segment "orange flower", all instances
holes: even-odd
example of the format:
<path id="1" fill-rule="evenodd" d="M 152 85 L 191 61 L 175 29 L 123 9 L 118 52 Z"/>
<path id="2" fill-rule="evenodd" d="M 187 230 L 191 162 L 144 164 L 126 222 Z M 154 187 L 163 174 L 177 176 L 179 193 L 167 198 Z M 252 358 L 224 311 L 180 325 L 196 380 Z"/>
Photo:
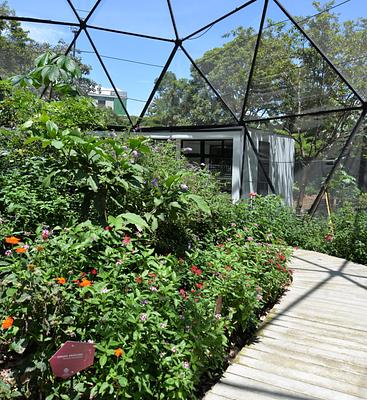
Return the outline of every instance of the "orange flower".
<path id="1" fill-rule="evenodd" d="M 20 253 L 26 253 L 27 251 L 27 247 L 23 246 L 21 247 L 19 247 L 15 249 L 15 252 Z"/>
<path id="2" fill-rule="evenodd" d="M 9 329 L 13 324 L 14 320 L 13 318 L 9 316 L 10 317 L 8 317 L 2 321 L 2 327 L 5 331 L 5 329 Z"/>
<path id="3" fill-rule="evenodd" d="M 93 285 L 91 284 L 93 283 L 89 280 L 85 278 L 83 278 L 81 283 L 79 283 L 80 288 L 81 287 L 85 287 Z"/>
<path id="4" fill-rule="evenodd" d="M 114 350 L 114 353 L 116 357 L 122 357 L 120 356 L 124 355 L 124 351 L 120 348 L 118 348 Z"/>
<path id="5" fill-rule="evenodd" d="M 58 284 L 63 285 L 66 283 L 66 279 L 63 277 L 57 277 L 59 278 L 55 278 Z"/>
<path id="6" fill-rule="evenodd" d="M 11 237 L 6 237 L 5 240 L 6 243 L 14 245 L 18 244 L 20 241 L 20 239 L 14 236 L 9 236 Z"/>

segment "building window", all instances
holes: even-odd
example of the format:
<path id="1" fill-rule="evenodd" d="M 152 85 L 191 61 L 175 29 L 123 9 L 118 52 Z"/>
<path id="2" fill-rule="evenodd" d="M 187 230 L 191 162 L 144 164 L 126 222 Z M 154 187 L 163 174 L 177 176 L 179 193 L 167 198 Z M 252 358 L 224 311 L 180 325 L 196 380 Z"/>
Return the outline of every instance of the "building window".
<path id="1" fill-rule="evenodd" d="M 229 140 L 181 140 L 181 148 L 191 148 L 192 152 L 185 154 L 189 160 L 197 165 L 205 166 L 212 172 L 216 173 L 222 185 L 222 191 L 231 192 L 232 188 L 232 168 L 233 146 L 233 142 L 230 138 Z"/>
<path id="2" fill-rule="evenodd" d="M 265 170 L 267 175 L 270 176 L 270 142 L 260 141 L 259 146 L 258 153 L 259 151 L 259 157 Z M 268 195 L 268 183 L 266 179 L 266 175 L 260 165 L 260 161 L 258 162 L 257 181 L 257 193 L 263 195 Z"/>
<path id="3" fill-rule="evenodd" d="M 107 102 L 103 99 L 97 99 L 97 103 L 98 107 L 105 107 L 106 103 Z"/>

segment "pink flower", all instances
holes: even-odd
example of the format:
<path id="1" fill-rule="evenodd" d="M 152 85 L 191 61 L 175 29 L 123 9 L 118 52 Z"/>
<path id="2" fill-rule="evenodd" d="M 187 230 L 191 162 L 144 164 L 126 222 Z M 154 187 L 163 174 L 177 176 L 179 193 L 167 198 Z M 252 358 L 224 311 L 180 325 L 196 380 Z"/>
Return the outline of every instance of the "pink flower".
<path id="1" fill-rule="evenodd" d="M 252 241 L 255 239 L 253 237 L 249 236 L 249 238 L 248 236 L 246 240 L 248 241 Z"/>
<path id="2" fill-rule="evenodd" d="M 147 315 L 148 314 L 144 313 L 140 315 L 140 320 L 144 322 L 145 321 L 147 320 Z"/>
<path id="3" fill-rule="evenodd" d="M 5 252 L 5 256 L 11 256 L 12 252 L 11 250 L 6 250 Z"/>
<path id="4" fill-rule="evenodd" d="M 187 369 L 191 367 L 190 366 L 189 362 L 185 361 L 183 363 L 183 367 Z"/>
<path id="5" fill-rule="evenodd" d="M 256 298 L 257 298 L 258 301 L 262 301 L 263 300 L 263 296 L 261 294 L 257 294 Z"/>
<path id="6" fill-rule="evenodd" d="M 47 240 L 50 234 L 49 230 L 47 229 L 43 229 L 42 232 L 42 238 L 43 240 Z"/>
<path id="7" fill-rule="evenodd" d="M 323 238 L 327 241 L 333 241 L 333 235 L 332 234 L 328 234 Z"/>
<path id="8" fill-rule="evenodd" d="M 150 289 L 152 292 L 157 292 L 157 290 L 158 290 L 156 286 L 151 286 Z"/>
<path id="9" fill-rule="evenodd" d="M 179 290 L 179 293 L 183 299 L 184 297 L 185 301 L 188 297 L 185 290 L 182 288 Z"/>
<path id="10" fill-rule="evenodd" d="M 126 235 L 125 235 L 123 240 L 122 241 L 123 244 L 125 245 L 129 245 L 131 243 L 131 239 L 130 236 Z"/>
<path id="11" fill-rule="evenodd" d="M 255 192 L 250 192 L 249 195 L 250 198 L 255 198 L 257 195 L 257 193 Z"/>

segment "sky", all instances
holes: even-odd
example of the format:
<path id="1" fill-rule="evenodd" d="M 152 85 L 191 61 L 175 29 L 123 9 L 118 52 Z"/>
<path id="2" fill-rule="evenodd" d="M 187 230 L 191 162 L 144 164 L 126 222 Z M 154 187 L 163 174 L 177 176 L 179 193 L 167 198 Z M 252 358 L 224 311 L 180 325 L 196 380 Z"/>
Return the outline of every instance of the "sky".
<path id="1" fill-rule="evenodd" d="M 173 48 L 173 44 L 168 42 L 111 33 L 90 29 L 90 34 L 115 84 L 118 88 L 127 92 L 128 98 L 128 111 L 133 115 L 139 114 Z M 175 35 L 166 0 L 103 0 L 89 21 L 90 25 L 104 27 L 170 39 L 174 39 Z M 215 20 L 226 13 L 244 4 L 246 0 L 171 0 L 179 37 L 183 38 Z M 230 39 L 222 36 L 239 26 L 252 27 L 257 33 L 264 0 L 256 0 L 255 2 L 205 31 L 184 42 L 185 47 L 193 59 L 197 59 L 210 49 L 222 45 Z M 57 20 L 75 23 L 77 19 L 66 0 L 8 0 L 9 5 L 18 16 Z M 54 44 L 61 40 L 69 43 L 74 37 L 70 26 L 29 23 L 22 24 L 34 40 Z M 97 58 L 87 37 L 83 33 L 78 39 L 76 47 L 84 63 L 92 67 L 90 78 L 105 87 L 112 87 Z M 334 10 L 341 13 L 342 19 L 352 19 L 363 16 L 367 17 L 366 0 L 336 0 L 336 4 L 341 4 Z M 292 15 L 306 16 L 315 13 L 311 0 L 280 0 Z M 190 63 L 180 50 L 176 55 L 169 69 L 179 77 L 190 77 Z M 82 19 L 94 5 L 95 0 L 71 0 Z M 285 16 L 271 0 L 267 17 L 276 21 L 285 20 Z M 319 0 L 324 5 L 327 0 Z"/>

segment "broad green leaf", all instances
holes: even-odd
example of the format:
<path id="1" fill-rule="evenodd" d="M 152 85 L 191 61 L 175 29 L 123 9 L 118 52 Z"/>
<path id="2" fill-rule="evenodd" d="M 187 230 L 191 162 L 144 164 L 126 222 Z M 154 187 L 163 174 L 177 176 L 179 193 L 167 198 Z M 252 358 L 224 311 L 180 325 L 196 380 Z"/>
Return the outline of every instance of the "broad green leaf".
<path id="1" fill-rule="evenodd" d="M 33 121 L 31 120 L 29 120 L 27 121 L 21 125 L 21 128 L 24 129 L 30 128 L 33 124 Z"/>
<path id="2" fill-rule="evenodd" d="M 53 140 L 51 143 L 51 145 L 57 149 L 60 149 L 64 147 L 64 145 L 62 141 L 58 140 Z"/>
<path id="3" fill-rule="evenodd" d="M 46 123 L 46 128 L 48 132 L 49 133 L 53 136 L 57 134 L 58 130 L 58 126 L 52 121 L 49 121 L 49 119 Z"/>
<path id="4" fill-rule="evenodd" d="M 107 361 L 107 356 L 105 354 L 100 357 L 99 362 L 102 368 L 106 363 Z"/>
<path id="5" fill-rule="evenodd" d="M 194 201 L 199 209 L 208 214 L 211 214 L 211 211 L 206 201 L 200 196 L 192 194 L 188 194 L 186 197 Z"/>
<path id="6" fill-rule="evenodd" d="M 125 213 L 120 215 L 129 223 L 133 224 L 140 230 L 145 227 L 145 228 L 149 228 L 149 227 L 145 220 L 140 216 L 136 214 L 132 213 Z"/>
<path id="7" fill-rule="evenodd" d="M 152 222 L 151 227 L 152 231 L 156 231 L 158 227 L 158 221 L 156 217 L 154 216 L 152 216 Z"/>
<path id="8" fill-rule="evenodd" d="M 108 216 L 108 223 L 111 227 L 112 226 L 117 230 L 121 230 L 124 225 L 124 220 L 121 216 L 115 217 L 111 216 Z"/>
<path id="9" fill-rule="evenodd" d="M 89 176 L 87 180 L 87 182 L 90 188 L 95 192 L 97 192 L 98 191 L 98 187 L 93 177 L 91 176 Z"/>
<path id="10" fill-rule="evenodd" d="M 9 347 L 12 350 L 19 354 L 23 354 L 26 348 L 28 343 L 27 344 L 26 339 L 23 338 L 16 342 L 12 342 Z"/>
<path id="11" fill-rule="evenodd" d="M 176 201 L 172 202 L 170 202 L 169 205 L 171 207 L 179 209 L 182 208 L 180 204 Z"/>
<path id="12" fill-rule="evenodd" d="M 36 141 L 39 141 L 40 139 L 39 137 L 33 136 L 29 138 L 24 142 L 25 145 L 30 144 Z"/>

